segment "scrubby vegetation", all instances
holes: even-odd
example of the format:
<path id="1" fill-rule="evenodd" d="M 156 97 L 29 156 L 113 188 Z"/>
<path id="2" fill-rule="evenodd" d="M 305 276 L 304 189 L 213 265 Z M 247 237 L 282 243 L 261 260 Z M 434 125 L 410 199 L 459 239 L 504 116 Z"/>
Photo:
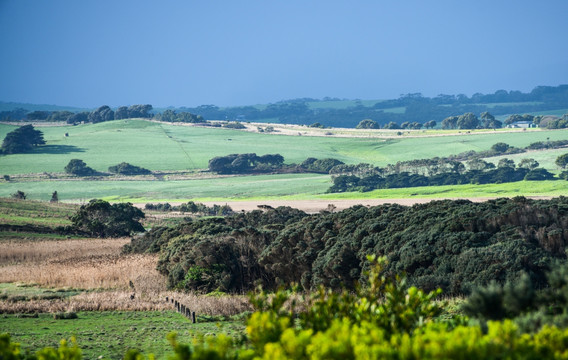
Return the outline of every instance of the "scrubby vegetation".
<path id="1" fill-rule="evenodd" d="M 147 169 L 133 165 L 130 164 L 125 162 L 109 167 L 108 170 L 109 172 L 122 175 L 146 175 L 151 174 L 151 171 Z"/>
<path id="2" fill-rule="evenodd" d="M 241 292 L 259 284 L 274 290 L 278 285 L 299 282 L 305 290 L 313 289 L 322 284 L 336 289 L 342 286 L 353 288 L 356 282 L 363 279 L 366 254 L 385 255 L 389 260 L 386 271 L 392 274 L 406 271 L 410 283 L 427 290 L 440 287 L 449 295 L 468 293 L 477 286 L 485 285 L 494 280 L 502 283 L 519 277 L 526 271 L 538 288 L 546 285 L 545 273 L 553 259 L 565 260 L 564 248 L 568 235 L 564 230 L 568 224 L 568 198 L 562 197 L 551 200 L 533 200 L 520 197 L 512 199 L 501 199 L 480 203 L 465 201 L 439 201 L 408 207 L 397 205 L 386 205 L 369 208 L 358 206 L 340 212 L 309 215 L 297 210 L 285 207 L 234 215 L 222 218 L 200 220 L 170 228 L 156 227 L 142 237 L 134 239 L 127 250 L 137 252 L 152 252 L 161 254 L 158 269 L 167 276 L 169 287 L 207 291 L 217 290 Z"/>
<path id="3" fill-rule="evenodd" d="M 175 333 L 168 334 L 168 338 L 176 359 L 376 359 L 483 359 L 494 358 L 561 359 L 568 353 L 568 331 L 553 325 L 540 326 L 533 331 L 525 331 L 512 320 L 471 322 L 463 316 L 440 316 L 443 312 L 442 303 L 434 302 L 441 290 L 425 292 L 414 287 L 408 287 L 404 276 L 388 276 L 384 271 L 384 259 L 371 256 L 365 282 L 353 291 L 332 292 L 322 286 L 310 296 L 305 297 L 292 291 L 279 290 L 273 296 L 262 291 L 251 295 L 250 299 L 256 310 L 247 319 L 246 336 L 238 339 L 222 334 L 197 338 L 191 345 L 179 343 Z M 72 338 L 73 346 L 69 348 L 65 340 L 58 349 L 44 349 L 37 352 L 38 357 L 46 359 L 81 359 L 81 352 L 78 346 Z M 8 334 L 0 336 L 0 356 L 11 359 L 26 359 L 32 357 L 21 353 L 20 345 L 12 342 Z M 146 359 L 141 350 L 133 349 L 126 352 L 125 359 Z"/>

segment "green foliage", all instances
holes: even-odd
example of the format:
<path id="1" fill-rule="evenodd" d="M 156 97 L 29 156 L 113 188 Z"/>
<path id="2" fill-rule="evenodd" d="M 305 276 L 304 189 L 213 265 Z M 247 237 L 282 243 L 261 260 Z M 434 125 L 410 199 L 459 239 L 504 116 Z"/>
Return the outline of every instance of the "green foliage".
<path id="1" fill-rule="evenodd" d="M 208 292 L 218 288 L 223 291 L 247 291 L 258 283 L 273 290 L 280 285 L 298 282 L 306 290 L 316 289 L 321 285 L 337 289 L 343 287 L 354 289 L 355 283 L 363 281 L 367 253 L 385 256 L 390 260 L 385 268 L 391 274 L 407 272 L 409 284 L 429 291 L 441 287 L 447 293 L 453 295 L 468 293 L 475 287 L 488 284 L 493 280 L 503 283 L 517 279 L 526 271 L 537 288 L 546 286 L 545 273 L 551 260 L 564 257 L 564 247 L 568 234 L 558 230 L 565 227 L 568 215 L 568 199 L 564 197 L 551 200 L 531 200 L 519 197 L 512 199 L 499 199 L 481 203 L 465 201 L 436 201 L 410 207 L 387 205 L 372 207 L 357 206 L 340 212 L 307 215 L 297 210 L 282 208 L 234 215 L 221 219 L 203 219 L 168 229 L 157 227 L 144 236 L 131 240 L 131 251 L 160 253 L 159 270 L 168 277 L 169 285 Z M 201 283 L 185 281 L 188 270 L 196 265 L 207 270 Z"/>
<path id="2" fill-rule="evenodd" d="M 134 232 L 144 232 L 144 227 L 137 221 L 145 217 L 144 213 L 130 203 L 123 203 L 111 204 L 103 200 L 93 199 L 87 204 L 80 207 L 76 214 L 71 217 L 72 225 L 75 230 L 84 233 L 99 237 L 112 237 L 127 236 Z"/>
<path id="3" fill-rule="evenodd" d="M 11 342 L 9 334 L 0 334 L 0 359 L 5 360 L 22 360 L 26 359 L 33 360 L 31 359 L 40 360 L 82 360 L 81 352 L 74 337 L 71 340 L 71 347 L 66 340 L 61 340 L 60 345 L 57 349 L 51 347 L 47 347 L 37 351 L 35 355 L 27 354 L 23 354 L 20 348 L 20 344 Z"/>
<path id="4" fill-rule="evenodd" d="M 27 196 L 23 191 L 18 190 L 18 191 L 10 196 L 14 199 L 21 200 L 26 200 Z"/>
<path id="5" fill-rule="evenodd" d="M 568 165 L 568 153 L 556 157 L 558 158 L 555 160 L 555 164 L 559 167 L 563 169 L 565 169 Z"/>
<path id="6" fill-rule="evenodd" d="M 380 127 L 380 125 L 375 121 L 371 119 L 364 119 L 355 127 L 358 129 L 379 129 Z"/>
<path id="7" fill-rule="evenodd" d="M 6 134 L 1 147 L 2 152 L 6 154 L 12 154 L 29 152 L 31 150 L 35 147 L 46 143 L 43 137 L 43 133 L 41 131 L 37 130 L 31 125 L 24 125 Z"/>
<path id="8" fill-rule="evenodd" d="M 310 172 L 328 174 L 333 167 L 344 164 L 342 161 L 335 159 L 331 158 L 321 159 L 309 158 L 300 164 L 300 167 L 305 169 Z"/>
<path id="9" fill-rule="evenodd" d="M 84 161 L 79 159 L 71 159 L 64 169 L 66 173 L 67 173 L 79 176 L 86 176 L 95 175 L 96 171 L 92 168 L 88 167 Z"/>
<path id="10" fill-rule="evenodd" d="M 258 156 L 254 153 L 248 154 L 232 154 L 225 156 L 216 157 L 209 160 L 209 171 L 216 172 L 220 174 L 237 174 L 273 171 L 282 167 L 284 159 L 280 154 L 269 154 Z"/>
<path id="11" fill-rule="evenodd" d="M 108 169 L 109 172 L 122 175 L 146 175 L 151 174 L 151 170 L 145 169 L 141 167 L 135 166 L 125 162 L 121 163 L 110 167 Z"/>
<path id="12" fill-rule="evenodd" d="M 94 123 L 104 122 L 107 121 L 114 120 L 114 112 L 109 106 L 105 105 L 101 106 L 95 110 L 88 114 L 88 121 Z"/>

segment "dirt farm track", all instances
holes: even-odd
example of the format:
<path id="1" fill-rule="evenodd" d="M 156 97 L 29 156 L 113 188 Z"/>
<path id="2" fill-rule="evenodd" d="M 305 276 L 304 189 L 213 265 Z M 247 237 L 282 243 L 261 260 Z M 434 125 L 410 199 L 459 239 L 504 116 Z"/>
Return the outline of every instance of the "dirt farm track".
<path id="1" fill-rule="evenodd" d="M 327 210 L 329 205 L 335 206 L 334 210 L 342 210 L 356 205 L 371 206 L 375 206 L 389 203 L 393 203 L 410 206 L 415 204 L 419 204 L 442 199 L 418 198 L 406 198 L 404 199 L 356 199 L 334 200 L 277 200 L 237 201 L 229 201 L 221 203 L 215 202 L 219 205 L 229 205 L 233 210 L 238 212 L 243 211 L 250 211 L 259 209 L 259 205 L 267 205 L 273 207 L 284 206 L 288 206 L 299 209 L 308 213 L 316 213 L 323 210 Z M 468 200 L 475 202 L 484 202 L 495 198 L 468 198 Z M 553 197 L 530 197 L 536 199 L 549 199 Z M 214 202 L 204 202 L 205 205 L 211 206 L 215 204 Z"/>

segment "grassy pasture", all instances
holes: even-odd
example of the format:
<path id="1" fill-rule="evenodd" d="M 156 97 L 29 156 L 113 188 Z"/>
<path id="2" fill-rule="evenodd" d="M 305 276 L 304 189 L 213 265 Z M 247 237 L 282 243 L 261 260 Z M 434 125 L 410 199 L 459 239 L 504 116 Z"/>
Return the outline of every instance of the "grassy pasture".
<path id="1" fill-rule="evenodd" d="M 54 189 L 58 191 L 59 199 L 64 201 L 85 202 L 94 198 L 102 198 L 108 201 L 131 201 L 135 202 L 168 201 L 172 202 L 211 198 L 219 199 L 228 198 L 276 197 L 294 194 L 314 195 L 324 193 L 331 184 L 330 175 L 300 174 L 286 174 L 282 175 L 268 175 L 212 178 L 206 179 L 171 181 L 51 181 L 18 182 L 4 183 L 0 186 L 0 196 L 6 197 L 18 190 L 24 191 L 30 199 L 48 201 Z"/>
<path id="2" fill-rule="evenodd" d="M 69 216 L 75 213 L 78 207 L 72 204 L 58 203 L 49 203 L 30 201 L 22 201 L 6 198 L 0 200 L 0 224 L 25 225 L 23 224 L 42 225 L 52 227 L 70 225 Z"/>
<path id="3" fill-rule="evenodd" d="M 0 157 L 1 170 L 3 174 L 18 174 L 52 172 L 61 172 L 71 158 L 80 158 L 97 171 L 105 171 L 111 166 L 124 161 L 153 170 L 185 170 L 204 169 L 212 157 L 235 153 L 254 152 L 258 154 L 281 153 L 287 163 L 298 163 L 309 157 L 321 158 L 332 157 L 348 163 L 368 162 L 377 165 L 384 165 L 402 160 L 448 155 L 470 150 L 488 150 L 495 142 L 505 142 L 513 146 L 524 146 L 536 141 L 566 139 L 568 131 L 473 132 L 469 134 L 460 134 L 456 132 L 432 131 L 423 134 L 441 136 L 426 136 L 391 138 L 362 138 L 291 136 L 255 133 L 225 129 L 193 127 L 154 123 L 142 120 L 119 120 L 110 122 L 75 126 L 41 127 L 48 145 L 27 154 L 17 154 Z M 12 125 L 0 125 L 0 138 L 13 129 Z"/>
<path id="4" fill-rule="evenodd" d="M 499 141 L 514 146 L 524 146 L 537 141 L 567 139 L 568 130 L 490 131 L 474 131 L 468 132 L 434 130 L 406 132 L 401 137 L 392 137 L 393 133 L 385 133 L 362 130 L 357 137 L 319 136 L 294 136 L 257 133 L 224 129 L 162 124 L 141 120 L 119 120 L 105 123 L 41 128 L 48 144 L 28 154 L 19 154 L 0 157 L 0 173 L 9 175 L 24 174 L 60 173 L 71 158 L 80 158 L 97 171 L 105 171 L 111 166 L 124 161 L 156 171 L 196 171 L 206 168 L 211 157 L 237 153 L 254 152 L 258 154 L 281 153 L 287 163 L 300 163 L 308 157 L 322 158 L 333 157 L 348 163 L 369 163 L 380 166 L 400 161 L 449 155 L 471 150 L 486 150 Z M 49 200 L 52 192 L 56 190 L 61 200 L 85 201 L 94 198 L 102 198 L 119 201 L 125 200 L 145 202 L 158 200 L 171 201 L 195 199 L 237 199 L 290 196 L 313 197 L 324 193 L 331 183 L 330 176 L 306 174 L 249 176 L 203 179 L 202 174 L 191 180 L 175 180 L 166 176 L 163 181 L 108 179 L 104 181 L 50 180 L 34 180 L 0 181 L 0 196 L 7 197 L 19 190 L 26 192 L 31 199 Z M 552 165 L 557 151 L 522 154 L 517 158 L 533 157 L 550 170 L 556 170 Z M 0 137 L 12 130 L 14 126 L 0 125 Z M 334 133 L 341 134 L 342 129 L 333 129 Z"/>
<path id="5" fill-rule="evenodd" d="M 105 311 L 103 312 L 78 312 L 78 319 L 55 320 L 52 314 L 39 314 L 37 318 L 26 318 L 16 315 L 5 315 L 1 321 L 3 330 L 9 330 L 13 341 L 22 342 L 22 349 L 32 352 L 48 346 L 58 348 L 60 339 L 69 339 L 74 335 L 85 359 L 95 359 L 101 357 L 107 359 L 121 359 L 129 348 L 142 349 L 146 353 L 152 353 L 158 358 L 165 358 L 167 354 L 173 353 L 166 338 L 167 334 L 173 331 L 177 332 L 179 341 L 183 343 L 190 343 L 201 334 L 212 334 L 223 333 L 239 338 L 244 330 L 244 323 L 240 321 L 223 321 L 222 326 L 215 321 L 192 324 L 189 319 L 173 311 L 148 311 L 144 312 L 128 311 Z"/>

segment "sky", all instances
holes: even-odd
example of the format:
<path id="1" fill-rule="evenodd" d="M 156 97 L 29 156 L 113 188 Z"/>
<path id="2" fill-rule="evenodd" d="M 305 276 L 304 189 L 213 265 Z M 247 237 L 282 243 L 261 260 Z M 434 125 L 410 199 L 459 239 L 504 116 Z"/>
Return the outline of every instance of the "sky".
<path id="1" fill-rule="evenodd" d="M 566 24 L 568 0 L 528 0 L 399 0 L 224 0 L 119 0 L 0 0 L 0 101 L 85 107 L 151 104 L 155 107 L 204 105 L 233 106 L 269 103 L 296 98 L 392 99 L 408 93 L 420 93 L 424 95 L 490 93 L 501 89 L 528 92 L 537 86 L 568 84 L 568 28 Z"/>

